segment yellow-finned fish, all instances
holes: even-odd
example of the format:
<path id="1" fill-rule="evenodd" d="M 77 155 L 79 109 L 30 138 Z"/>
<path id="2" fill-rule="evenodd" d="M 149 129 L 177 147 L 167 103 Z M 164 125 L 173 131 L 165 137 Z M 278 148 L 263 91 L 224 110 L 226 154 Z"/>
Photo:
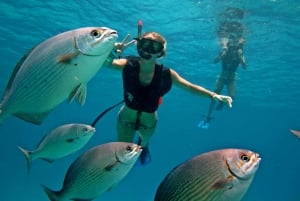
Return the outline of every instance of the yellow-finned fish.
<path id="1" fill-rule="evenodd" d="M 56 128 L 46 135 L 44 137 L 33 151 L 29 151 L 23 148 L 17 147 L 22 151 L 26 158 L 27 162 L 27 168 L 29 173 L 32 161 L 39 158 L 47 161 L 51 162 L 57 159 L 64 157 L 77 151 L 83 147 L 91 138 L 94 134 L 96 130 L 95 128 L 89 125 L 83 124 L 74 123 L 72 124 L 68 124 L 62 125 Z"/>
<path id="2" fill-rule="evenodd" d="M 111 142 L 105 144 L 99 145 L 87 151 L 74 161 L 68 170 L 65 176 L 62 189 L 58 191 L 53 191 L 48 188 L 43 186 L 46 193 L 51 201 L 63 201 L 68 200 L 81 201 L 90 201 L 96 198 L 105 192 L 111 189 L 119 183 L 128 173 L 132 168 L 141 153 L 141 147 L 137 144 L 122 142 Z"/>
<path id="3" fill-rule="evenodd" d="M 41 124 L 46 116 L 59 104 L 68 99 L 70 103 L 75 98 L 80 104 L 84 104 L 86 97 L 86 86 L 89 80 L 94 77 L 110 53 L 113 48 L 118 36 L 116 31 L 105 27 L 85 27 L 68 31 L 54 36 L 44 41 L 35 47 L 25 55 L 17 64 L 9 80 L 2 100 L 0 103 L 0 122 L 12 115 L 35 124 Z"/>
<path id="4" fill-rule="evenodd" d="M 184 201 L 188 200 L 199 201 L 238 201 L 242 199 L 251 183 L 258 168 L 261 159 L 258 154 L 248 150 L 238 149 L 223 149 L 219 150 L 216 150 L 201 154 L 181 164 L 172 170 L 163 180 L 157 190 L 155 197 L 155 201 Z"/>

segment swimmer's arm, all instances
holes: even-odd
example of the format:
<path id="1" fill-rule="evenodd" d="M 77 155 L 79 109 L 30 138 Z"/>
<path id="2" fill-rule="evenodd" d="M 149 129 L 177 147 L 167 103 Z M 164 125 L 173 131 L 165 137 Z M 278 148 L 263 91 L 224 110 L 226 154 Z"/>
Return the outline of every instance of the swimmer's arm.
<path id="1" fill-rule="evenodd" d="M 123 69 L 125 66 L 127 62 L 127 59 L 123 58 L 119 59 L 113 58 L 108 57 L 103 65 L 109 68 L 117 70 L 123 70 Z"/>
<path id="2" fill-rule="evenodd" d="M 182 77 L 175 71 L 171 69 L 170 70 L 172 79 L 172 83 L 179 87 L 196 95 L 204 96 L 206 97 L 210 97 L 212 98 L 215 94 L 215 93 L 208 90 L 203 87 L 194 84 L 190 82 Z"/>
<path id="3" fill-rule="evenodd" d="M 216 100 L 224 102 L 231 108 L 232 106 L 232 98 L 228 96 L 220 95 L 211 91 L 208 90 L 203 87 L 200 86 L 192 83 L 188 81 L 181 77 L 178 73 L 171 69 L 170 70 L 172 79 L 172 83 L 179 87 L 196 95 L 204 96 L 205 97 L 209 97 L 213 99 L 214 100 Z"/>

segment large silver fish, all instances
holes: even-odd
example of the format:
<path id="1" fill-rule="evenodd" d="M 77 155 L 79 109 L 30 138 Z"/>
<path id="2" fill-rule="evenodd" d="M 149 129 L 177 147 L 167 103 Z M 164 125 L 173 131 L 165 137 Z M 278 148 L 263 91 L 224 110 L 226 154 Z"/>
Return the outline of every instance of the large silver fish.
<path id="1" fill-rule="evenodd" d="M 44 186 L 44 189 L 51 201 L 67 201 L 71 200 L 78 201 L 90 201 L 96 198 L 103 193 L 109 190 L 115 186 L 126 176 L 133 166 L 141 153 L 141 146 L 132 143 L 120 142 L 111 142 L 105 144 L 99 145 L 87 151 L 72 163 L 67 172 L 64 181 L 62 189 L 59 191 L 53 191 Z"/>
<path id="2" fill-rule="evenodd" d="M 236 149 L 222 149 L 201 154 L 181 164 L 172 170 L 163 180 L 157 190 L 155 197 L 155 201 L 184 201 L 188 200 L 201 201 L 237 201 L 241 200 L 251 183 L 258 168 L 261 159 L 258 154 L 248 150 Z"/>
<path id="3" fill-rule="evenodd" d="M 67 99 L 71 102 L 74 99 L 78 100 L 80 104 L 84 104 L 87 90 L 86 86 L 88 82 L 99 70 L 113 48 L 118 35 L 116 31 L 105 27 L 86 27 L 65 32 L 52 37 L 46 40 L 35 47 L 18 62 L 8 82 L 0 107 L 0 123 L 9 116 L 14 115 L 26 121 L 36 124 L 41 124 L 46 116 L 58 105 Z"/>
<path id="4" fill-rule="evenodd" d="M 65 124 L 54 129 L 41 140 L 37 147 L 33 151 L 29 151 L 23 148 L 17 147 L 22 151 L 25 156 L 27 160 L 27 167 L 29 172 L 31 165 L 32 161 L 39 158 L 50 162 L 68 155 L 73 153 L 77 151 L 83 147 L 89 141 L 96 131 L 94 127 L 84 124 Z"/>

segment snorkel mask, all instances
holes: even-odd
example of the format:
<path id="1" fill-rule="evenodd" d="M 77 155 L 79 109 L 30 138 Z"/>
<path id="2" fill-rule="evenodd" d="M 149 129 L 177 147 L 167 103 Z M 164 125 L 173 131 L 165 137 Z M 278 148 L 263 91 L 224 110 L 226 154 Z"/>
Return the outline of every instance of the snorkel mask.
<path id="1" fill-rule="evenodd" d="M 142 26 L 143 24 L 141 20 L 139 20 L 138 23 L 138 37 L 134 39 L 138 40 L 137 41 L 137 49 L 139 56 L 143 58 L 144 59 L 148 60 L 152 58 L 152 55 L 150 54 L 156 54 L 161 53 L 163 52 L 164 46 L 162 43 L 155 40 L 150 39 L 146 38 L 142 38 L 141 31 L 142 33 Z M 159 57 L 163 55 L 161 54 L 161 55 Z"/>

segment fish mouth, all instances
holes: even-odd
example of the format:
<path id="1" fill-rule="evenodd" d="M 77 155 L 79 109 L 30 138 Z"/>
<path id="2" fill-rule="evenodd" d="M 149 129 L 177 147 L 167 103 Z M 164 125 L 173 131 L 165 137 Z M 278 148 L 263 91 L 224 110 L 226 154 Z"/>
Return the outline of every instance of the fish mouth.
<path id="1" fill-rule="evenodd" d="M 136 152 L 141 152 L 143 150 L 141 145 L 136 145 L 138 146 L 134 146 L 133 151 Z"/>
<path id="2" fill-rule="evenodd" d="M 92 127 L 93 128 L 90 128 L 89 132 L 92 133 L 96 132 L 96 128 Z"/>
<path id="3" fill-rule="evenodd" d="M 254 166 L 257 167 L 259 164 L 261 160 L 261 158 L 259 154 L 257 153 L 256 152 L 254 160 L 255 164 Z"/>

